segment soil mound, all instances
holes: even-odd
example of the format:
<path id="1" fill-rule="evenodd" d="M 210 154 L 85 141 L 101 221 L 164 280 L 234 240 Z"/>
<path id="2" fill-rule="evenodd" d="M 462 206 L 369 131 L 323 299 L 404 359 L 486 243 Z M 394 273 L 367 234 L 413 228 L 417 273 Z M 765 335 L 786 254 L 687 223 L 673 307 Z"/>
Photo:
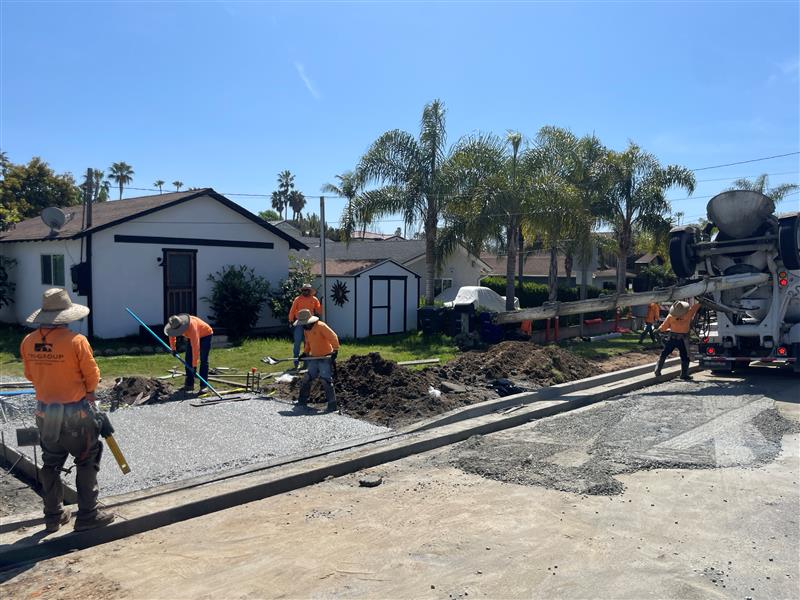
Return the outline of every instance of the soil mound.
<path id="1" fill-rule="evenodd" d="M 112 409 L 125 405 L 137 405 L 185 399 L 184 392 L 175 390 L 172 385 L 162 380 L 138 376 L 118 378 L 108 395 Z"/>
<path id="2" fill-rule="evenodd" d="M 439 380 L 426 371 L 415 371 L 383 358 L 377 352 L 364 355 L 351 356 L 348 360 L 336 364 L 334 383 L 338 402 L 342 412 L 356 418 L 391 427 L 396 427 L 445 412 L 463 404 L 460 397 L 449 398 L 442 394 L 429 395 L 429 386 L 435 387 Z M 312 386 L 310 403 L 325 403 L 324 391 L 320 382 L 316 380 Z M 300 379 L 296 379 L 287 389 L 295 400 L 299 390 Z"/>
<path id="3" fill-rule="evenodd" d="M 525 341 L 507 341 L 492 346 L 484 351 L 470 351 L 458 356 L 444 366 L 431 369 L 439 378 L 456 381 L 465 385 L 484 386 L 489 382 L 499 379 L 507 379 L 529 384 L 533 387 L 547 386 L 592 376 L 601 372 L 597 365 L 587 360 L 557 346 L 541 346 Z"/>

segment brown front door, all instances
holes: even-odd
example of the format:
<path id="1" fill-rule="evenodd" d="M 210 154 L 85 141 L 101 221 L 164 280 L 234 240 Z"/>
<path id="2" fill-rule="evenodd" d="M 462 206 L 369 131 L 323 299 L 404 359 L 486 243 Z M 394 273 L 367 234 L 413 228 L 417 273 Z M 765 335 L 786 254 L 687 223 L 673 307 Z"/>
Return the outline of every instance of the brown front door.
<path id="1" fill-rule="evenodd" d="M 170 315 L 185 313 L 195 315 L 197 310 L 196 259 L 197 250 L 187 250 L 163 249 L 164 286 L 164 323 Z"/>

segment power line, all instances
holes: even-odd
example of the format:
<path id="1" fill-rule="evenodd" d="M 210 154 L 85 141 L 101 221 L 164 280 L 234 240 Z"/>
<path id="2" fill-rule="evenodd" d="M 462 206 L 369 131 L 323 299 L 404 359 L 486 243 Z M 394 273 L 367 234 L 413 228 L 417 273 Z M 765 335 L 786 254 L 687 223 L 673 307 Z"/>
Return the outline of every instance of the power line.
<path id="1" fill-rule="evenodd" d="M 800 173 L 800 171 L 791 171 L 789 172 L 781 172 L 761 174 L 741 175 L 732 177 L 728 177 L 712 179 L 701 180 L 697 180 L 696 183 L 712 182 L 733 180 L 738 179 L 744 179 L 754 177 L 758 177 L 762 175 L 773 176 L 796 174 Z"/>
<path id="2" fill-rule="evenodd" d="M 689 170 L 693 172 L 714 169 L 731 166 L 762 161 L 796 155 L 800 154 L 800 151 L 797 151 L 789 153 L 741 161 L 718 165 L 708 166 Z"/>

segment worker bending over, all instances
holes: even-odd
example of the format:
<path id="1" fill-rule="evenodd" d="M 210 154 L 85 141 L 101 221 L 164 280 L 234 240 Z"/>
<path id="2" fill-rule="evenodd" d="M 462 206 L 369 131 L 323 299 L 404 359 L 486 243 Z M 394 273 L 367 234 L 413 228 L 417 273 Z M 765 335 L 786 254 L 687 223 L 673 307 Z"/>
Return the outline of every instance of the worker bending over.
<path id="1" fill-rule="evenodd" d="M 337 335 L 328 325 L 321 321 L 307 309 L 299 310 L 296 326 L 300 326 L 304 329 L 305 347 L 305 352 L 299 356 L 300 360 L 306 359 L 307 371 L 302 381 L 298 401 L 299 406 L 308 404 L 311 385 L 313 380 L 319 376 L 324 386 L 328 412 L 337 410 L 337 404 L 332 379 L 332 367 L 337 356 L 340 345 Z"/>
<path id="2" fill-rule="evenodd" d="M 188 339 L 185 358 L 186 365 L 192 365 L 185 368 L 184 391 L 193 391 L 195 376 L 199 364 L 200 369 L 199 374 L 204 381 L 208 381 L 209 357 L 212 342 L 213 328 L 198 317 L 184 314 L 170 316 L 164 330 L 165 335 L 169 337 L 169 343 L 174 355 L 177 356 L 176 347 L 176 336 L 182 336 Z M 199 391 L 201 395 L 206 389 L 206 384 L 201 380 Z"/>
<path id="3" fill-rule="evenodd" d="M 63 509 L 63 486 L 60 473 L 69 454 L 75 459 L 78 508 L 74 529 L 80 531 L 108 525 L 114 520 L 114 515 L 98 511 L 98 489 L 97 480 L 102 452 L 102 444 L 99 440 L 99 425 L 95 418 L 95 391 L 100 379 L 100 373 L 93 356 L 92 349 L 86 337 L 68 329 L 67 324 L 85 317 L 90 311 L 89 307 L 73 304 L 65 289 L 53 288 L 44 292 L 41 308 L 29 316 L 26 322 L 39 327 L 23 339 L 20 348 L 25 377 L 33 383 L 37 399 L 36 424 L 39 431 L 43 462 L 41 473 L 45 526 L 47 532 L 55 532 L 70 521 L 70 512 Z"/>
<path id="4" fill-rule="evenodd" d="M 672 306 L 667 317 L 658 329 L 659 332 L 668 332 L 669 336 L 665 343 L 654 372 L 656 376 L 660 376 L 664 362 L 671 354 L 673 350 L 678 349 L 681 363 L 681 379 L 691 381 L 689 373 L 688 336 L 692 320 L 701 306 L 698 302 L 691 306 L 686 301 L 677 301 Z"/>
<path id="5" fill-rule="evenodd" d="M 654 328 L 660 317 L 660 304 L 653 302 L 648 305 L 647 312 L 645 319 L 645 327 L 641 334 L 640 333 L 639 344 L 643 343 L 644 337 L 649 334 L 650 337 L 654 343 L 657 341 Z"/>
<path id="6" fill-rule="evenodd" d="M 299 365 L 299 358 L 301 344 L 304 339 L 304 329 L 302 325 L 298 325 L 297 319 L 300 311 L 307 309 L 313 316 L 321 317 L 323 310 L 320 301 L 315 295 L 316 291 L 309 283 L 304 283 L 301 288 L 300 295 L 294 298 L 293 302 L 288 315 L 289 324 L 293 329 L 293 337 L 294 343 L 293 348 L 294 366 L 296 370 Z"/>

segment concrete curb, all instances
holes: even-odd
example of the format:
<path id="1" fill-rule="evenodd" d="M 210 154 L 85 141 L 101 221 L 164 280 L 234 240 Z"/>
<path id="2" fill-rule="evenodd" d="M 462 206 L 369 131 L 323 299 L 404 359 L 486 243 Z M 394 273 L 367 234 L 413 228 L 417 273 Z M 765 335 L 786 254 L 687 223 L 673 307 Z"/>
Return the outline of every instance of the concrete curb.
<path id="1" fill-rule="evenodd" d="M 674 378 L 680 373 L 678 369 L 669 369 L 659 379 L 651 374 L 643 374 L 629 378 L 621 385 L 614 382 L 583 390 L 577 390 L 556 399 L 522 407 L 512 413 L 498 414 L 494 412 L 437 428 L 409 433 L 397 437 L 388 444 L 380 442 L 369 446 L 346 450 L 323 457 L 322 463 L 299 473 L 288 474 L 274 473 L 275 478 L 251 485 L 243 481 L 244 487 L 216 495 L 210 486 L 208 497 L 183 503 L 148 514 L 117 522 L 105 528 L 83 532 L 74 532 L 37 544 L 32 540 L 26 545 L 18 542 L 0 547 L 0 571 L 27 562 L 40 560 L 112 541 L 242 504 L 259 500 L 321 482 L 328 477 L 338 477 L 459 442 L 475 435 L 483 435 L 515 427 L 533 420 L 576 409 L 637 389 Z"/>

